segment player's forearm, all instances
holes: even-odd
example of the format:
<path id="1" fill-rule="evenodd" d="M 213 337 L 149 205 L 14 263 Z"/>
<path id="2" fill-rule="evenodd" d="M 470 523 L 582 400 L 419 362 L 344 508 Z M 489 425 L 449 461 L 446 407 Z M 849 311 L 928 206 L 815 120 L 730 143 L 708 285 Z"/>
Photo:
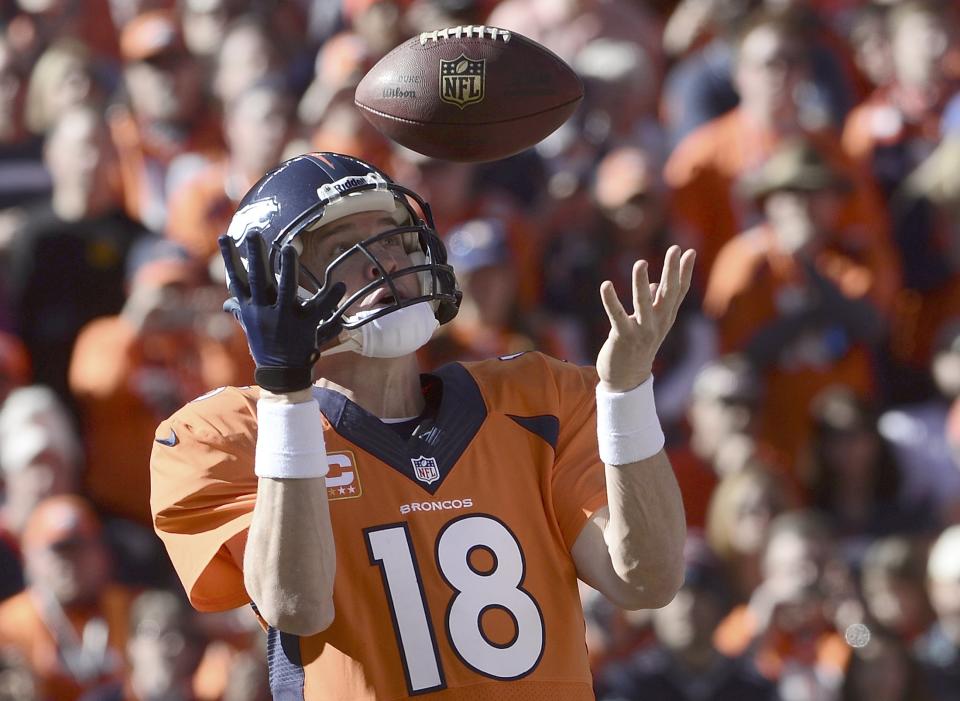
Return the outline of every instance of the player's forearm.
<path id="1" fill-rule="evenodd" d="M 604 538 L 614 571 L 622 584 L 623 598 L 630 608 L 653 608 L 667 605 L 683 582 L 683 549 L 686 533 L 684 510 L 680 491 L 670 463 L 663 451 L 651 457 L 628 465 L 607 465 L 606 480 L 609 516 L 604 528 Z"/>
<path id="2" fill-rule="evenodd" d="M 263 618 L 271 625 L 282 631 L 299 635 L 310 635 L 325 629 L 333 622 L 334 610 L 332 597 L 336 560 L 324 477 L 312 479 L 282 479 L 260 478 L 255 509 L 244 556 L 244 579 L 247 590 Z"/>
<path id="3" fill-rule="evenodd" d="M 321 433 L 319 409 L 308 389 L 300 392 L 274 395 L 264 391 L 258 403 L 259 430 L 257 452 L 258 493 L 244 557 L 244 579 L 248 592 L 266 621 L 282 631 L 302 635 L 312 634 L 329 627 L 334 615 L 332 595 L 335 572 L 335 551 L 326 492 L 326 456 Z"/>

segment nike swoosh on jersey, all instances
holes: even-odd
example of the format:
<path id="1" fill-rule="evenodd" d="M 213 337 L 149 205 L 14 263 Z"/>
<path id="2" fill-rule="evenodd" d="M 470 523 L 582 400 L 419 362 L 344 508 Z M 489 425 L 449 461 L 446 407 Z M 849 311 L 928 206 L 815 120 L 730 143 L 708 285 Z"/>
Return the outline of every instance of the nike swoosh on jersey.
<path id="1" fill-rule="evenodd" d="M 172 447 L 178 444 L 178 438 L 174 430 L 170 428 L 170 433 L 169 437 L 165 438 L 155 438 L 155 442 L 167 446 Z"/>

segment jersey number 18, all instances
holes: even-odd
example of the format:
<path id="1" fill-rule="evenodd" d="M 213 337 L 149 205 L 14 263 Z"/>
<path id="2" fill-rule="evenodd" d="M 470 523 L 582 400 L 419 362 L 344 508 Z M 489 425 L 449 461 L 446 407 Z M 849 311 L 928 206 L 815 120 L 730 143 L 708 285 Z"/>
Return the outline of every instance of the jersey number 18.
<path id="1" fill-rule="evenodd" d="M 464 664 L 479 674 L 499 680 L 514 680 L 529 674 L 539 664 L 544 648 L 544 621 L 537 602 L 521 587 L 526 573 L 524 557 L 516 537 L 500 520 L 486 515 L 468 515 L 448 521 L 438 534 L 435 550 L 437 566 L 445 581 L 455 592 L 446 609 L 445 628 L 453 651 Z M 409 691 L 413 694 L 442 689 L 446 686 L 411 538 L 406 523 L 396 523 L 364 530 L 370 562 L 380 567 Z M 482 625 L 483 614 L 490 609 L 500 609 L 512 619 L 515 633 L 512 640 L 502 644 L 492 641 L 485 635 Z M 487 550 L 494 564 L 488 571 L 478 571 L 470 561 L 475 549 Z"/>

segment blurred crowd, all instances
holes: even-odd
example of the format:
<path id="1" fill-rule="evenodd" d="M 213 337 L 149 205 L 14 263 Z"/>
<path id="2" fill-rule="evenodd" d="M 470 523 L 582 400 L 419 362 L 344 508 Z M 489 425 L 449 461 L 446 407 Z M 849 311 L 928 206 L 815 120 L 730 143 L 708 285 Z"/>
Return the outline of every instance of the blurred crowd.
<path id="1" fill-rule="evenodd" d="M 150 524 L 148 460 L 157 424 L 181 404 L 225 384 L 251 384 L 253 368 L 242 333 L 221 307 L 227 294 L 216 244 L 241 196 L 264 172 L 290 155 L 315 150 L 339 151 L 369 160 L 430 201 L 466 297 L 459 314 L 422 352 L 424 367 L 537 349 L 579 364 L 591 364 L 608 328 L 597 289 L 606 278 L 627 294 L 633 260 L 645 257 L 655 269 L 673 242 L 698 249 L 696 282 L 655 367 L 658 409 L 688 514 L 687 580 L 673 603 L 658 611 L 622 612 L 585 587 L 586 641 L 600 700 L 945 701 L 960 698 L 960 8 L 954 0 L 74 0 L 0 0 L 0 701 L 253 701 L 268 698 L 264 634 L 249 610 L 200 615 L 189 609 Z M 533 149 L 497 163 L 461 164 L 432 160 L 388 143 L 353 106 L 353 89 L 364 73 L 394 46 L 421 31 L 468 24 L 508 28 L 541 42 L 575 67 L 586 95 L 572 120 Z"/>

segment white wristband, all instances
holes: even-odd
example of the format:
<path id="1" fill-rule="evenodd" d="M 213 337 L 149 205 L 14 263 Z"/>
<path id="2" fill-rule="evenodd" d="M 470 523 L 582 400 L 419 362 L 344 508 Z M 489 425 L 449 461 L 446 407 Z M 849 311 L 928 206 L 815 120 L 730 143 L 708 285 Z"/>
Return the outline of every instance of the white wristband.
<path id="1" fill-rule="evenodd" d="M 303 479 L 323 477 L 328 473 L 328 467 L 319 406 L 315 400 L 292 404 L 285 404 L 262 399 L 257 402 L 258 432 L 256 447 L 255 472 L 258 477 L 281 479 Z"/>
<path id="2" fill-rule="evenodd" d="M 665 440 L 656 411 L 653 389 L 653 377 L 631 390 L 624 392 L 607 392 L 598 385 L 596 390 L 598 447 L 601 460 L 608 465 L 625 465 L 652 457 L 663 449 Z"/>

